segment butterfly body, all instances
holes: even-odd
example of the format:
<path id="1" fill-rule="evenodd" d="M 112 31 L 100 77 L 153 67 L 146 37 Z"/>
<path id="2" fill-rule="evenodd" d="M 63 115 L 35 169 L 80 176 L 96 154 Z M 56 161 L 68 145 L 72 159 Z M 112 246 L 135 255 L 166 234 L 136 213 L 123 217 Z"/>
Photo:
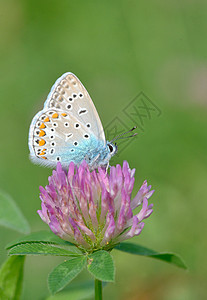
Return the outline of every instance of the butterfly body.
<path id="1" fill-rule="evenodd" d="M 64 167 L 68 167 L 69 163 L 73 162 L 78 166 L 84 159 L 92 170 L 102 166 L 107 166 L 111 157 L 116 153 L 117 148 L 113 143 L 106 141 L 102 125 L 94 105 L 87 91 L 77 77 L 71 73 L 65 73 L 54 84 L 45 102 L 43 110 L 36 114 L 30 126 L 29 137 L 29 141 L 30 157 L 33 162 L 51 167 L 55 167 L 59 160 Z"/>

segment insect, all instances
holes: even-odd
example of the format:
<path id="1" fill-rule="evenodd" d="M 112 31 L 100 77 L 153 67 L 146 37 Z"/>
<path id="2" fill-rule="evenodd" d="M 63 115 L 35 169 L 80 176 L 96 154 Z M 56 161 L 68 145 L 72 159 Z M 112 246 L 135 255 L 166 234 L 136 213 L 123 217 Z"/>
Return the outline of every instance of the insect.
<path id="1" fill-rule="evenodd" d="M 74 162 L 78 166 L 84 159 L 92 170 L 101 167 L 108 167 L 110 158 L 117 152 L 117 146 L 113 142 L 116 138 L 110 142 L 106 141 L 104 131 L 99 116 L 93 103 L 87 91 L 77 77 L 73 73 L 67 72 L 58 79 L 53 86 L 44 104 L 44 108 L 36 114 L 31 123 L 29 131 L 29 140 L 30 158 L 35 163 L 54 168 L 59 160 L 63 167 L 67 168 L 70 162 Z"/>

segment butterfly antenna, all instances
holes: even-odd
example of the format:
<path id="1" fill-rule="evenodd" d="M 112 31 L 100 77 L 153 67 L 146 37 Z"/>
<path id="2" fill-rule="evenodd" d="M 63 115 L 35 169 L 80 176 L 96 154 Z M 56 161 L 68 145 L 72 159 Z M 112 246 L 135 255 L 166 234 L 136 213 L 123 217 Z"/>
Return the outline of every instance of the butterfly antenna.
<path id="1" fill-rule="evenodd" d="M 112 142 L 116 140 L 127 138 L 133 137 L 137 135 L 139 133 L 134 133 L 134 134 L 129 136 L 123 137 L 123 135 L 127 134 L 133 131 L 138 127 L 136 126 L 135 125 L 132 129 L 117 136 L 110 141 Z"/>

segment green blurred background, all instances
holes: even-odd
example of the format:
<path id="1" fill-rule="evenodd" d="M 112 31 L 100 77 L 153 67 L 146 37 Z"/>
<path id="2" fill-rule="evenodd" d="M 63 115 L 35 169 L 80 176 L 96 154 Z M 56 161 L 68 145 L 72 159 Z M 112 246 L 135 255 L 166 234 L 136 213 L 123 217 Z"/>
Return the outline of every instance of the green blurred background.
<path id="1" fill-rule="evenodd" d="M 206 284 L 207 272 L 206 253 L 207 249 L 206 234 L 206 216 L 207 140 L 206 136 L 207 124 L 207 2 L 202 0 L 166 1 L 137 1 L 133 0 L 111 1 L 78 1 L 54 0 L 34 1 L 0 0 L 0 63 L 1 129 L 0 178 L 1 188 L 12 195 L 29 221 L 33 231 L 49 228 L 40 219 L 36 212 L 40 208 L 39 185 L 45 185 L 52 170 L 31 164 L 28 157 L 29 152 L 27 143 L 29 126 L 34 114 L 41 109 L 48 93 L 55 80 L 66 71 L 71 71 L 79 77 L 90 93 L 105 127 L 118 116 L 123 119 L 123 110 L 137 94 L 143 91 L 161 111 L 161 116 L 145 120 L 144 131 L 138 130 L 139 135 L 130 145 L 112 160 L 111 164 L 121 163 L 125 159 L 129 161 L 131 167 L 136 167 L 136 189 L 146 178 L 156 190 L 152 200 L 154 207 L 154 213 L 145 223 L 145 227 L 141 235 L 133 239 L 134 242 L 159 251 L 171 251 L 179 253 L 184 259 L 189 267 L 187 272 L 161 262 L 112 251 L 116 264 L 116 283 L 107 285 L 104 292 L 105 299 L 179 300 L 206 299 Z M 45 257 L 29 257 L 26 262 L 24 292 L 23 299 L 45 299 L 48 294 L 46 279 L 48 272 L 62 259 Z M 6 258 L 5 244 L 18 237 L 17 233 L 1 228 L 1 262 Z M 85 272 L 78 277 L 76 281 L 88 279 L 89 275 Z M 123 120 L 130 127 L 134 125 L 129 118 Z"/>

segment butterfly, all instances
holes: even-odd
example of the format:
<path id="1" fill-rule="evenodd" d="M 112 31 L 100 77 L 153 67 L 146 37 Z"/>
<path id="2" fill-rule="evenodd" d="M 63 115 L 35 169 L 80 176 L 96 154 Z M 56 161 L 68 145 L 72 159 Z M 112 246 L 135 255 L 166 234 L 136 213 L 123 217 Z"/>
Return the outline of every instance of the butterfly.
<path id="1" fill-rule="evenodd" d="M 117 146 L 113 142 L 106 141 L 103 127 L 96 109 L 87 91 L 81 82 L 73 73 L 67 72 L 58 79 L 52 87 L 50 92 L 44 104 L 44 108 L 36 114 L 31 123 L 29 131 L 29 147 L 31 160 L 35 163 L 54 168 L 59 160 L 63 167 L 67 168 L 70 162 L 74 162 L 75 165 L 80 165 L 84 159 L 92 170 L 101 167 L 107 167 L 111 158 L 117 151 Z"/>

